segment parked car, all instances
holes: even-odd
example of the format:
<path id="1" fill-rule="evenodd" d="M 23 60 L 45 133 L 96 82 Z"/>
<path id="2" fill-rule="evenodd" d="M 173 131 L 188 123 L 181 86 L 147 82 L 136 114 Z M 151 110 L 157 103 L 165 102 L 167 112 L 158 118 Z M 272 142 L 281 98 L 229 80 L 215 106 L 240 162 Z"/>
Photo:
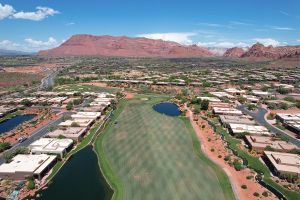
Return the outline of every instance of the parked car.
<path id="1" fill-rule="evenodd" d="M 23 136 L 22 138 L 21 136 L 18 140 L 19 143 L 21 143 L 27 139 L 27 137 Z"/>

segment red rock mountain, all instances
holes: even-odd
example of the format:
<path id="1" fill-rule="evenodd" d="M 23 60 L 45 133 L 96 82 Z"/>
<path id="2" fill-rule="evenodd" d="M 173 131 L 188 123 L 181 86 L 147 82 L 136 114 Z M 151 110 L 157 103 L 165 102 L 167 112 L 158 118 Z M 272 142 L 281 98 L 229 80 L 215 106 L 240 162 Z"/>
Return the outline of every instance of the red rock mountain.
<path id="1" fill-rule="evenodd" d="M 223 56 L 226 57 L 241 57 L 245 52 L 242 48 L 234 47 L 235 48 L 231 48 L 226 51 Z"/>
<path id="2" fill-rule="evenodd" d="M 244 53 L 237 57 L 256 59 L 264 59 L 268 60 L 286 58 L 290 58 L 299 57 L 300 53 L 300 46 L 282 46 L 278 47 L 268 46 L 267 47 L 262 44 L 258 43 L 256 43 L 251 47 Z M 233 50 L 234 48 L 233 49 L 229 49 L 225 52 L 224 56 L 231 57 L 235 57 L 238 55 L 231 52 L 235 51 L 239 51 L 237 50 Z"/>
<path id="3" fill-rule="evenodd" d="M 69 39 L 58 47 L 48 50 L 40 51 L 37 55 L 56 56 L 68 56 L 91 55 L 110 56 L 133 57 L 191 57 L 212 56 L 213 54 L 206 48 L 195 45 L 187 46 L 179 44 L 175 42 L 166 41 L 160 40 L 156 40 L 144 38 L 133 38 L 122 36 L 123 37 L 105 36 L 81 35 L 74 35 Z"/>

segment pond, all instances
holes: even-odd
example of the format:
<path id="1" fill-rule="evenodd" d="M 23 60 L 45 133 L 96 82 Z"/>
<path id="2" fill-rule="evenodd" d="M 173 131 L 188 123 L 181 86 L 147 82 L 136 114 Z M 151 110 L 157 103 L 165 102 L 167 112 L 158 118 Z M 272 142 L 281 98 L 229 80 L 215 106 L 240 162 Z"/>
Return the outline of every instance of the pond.
<path id="1" fill-rule="evenodd" d="M 154 105 L 153 108 L 156 111 L 163 114 L 170 116 L 178 116 L 182 113 L 181 112 L 179 108 L 176 104 L 168 102 L 162 102 L 164 103 L 159 103 Z"/>
<path id="2" fill-rule="evenodd" d="M 102 174 L 99 168 L 97 156 L 93 150 L 93 146 L 89 145 L 72 156 L 62 168 L 55 176 L 52 180 L 52 182 L 47 189 L 40 191 L 38 199 L 45 200 L 65 200 L 69 199 L 76 200 L 110 200 L 112 196 L 113 192 L 110 188 Z"/>
<path id="3" fill-rule="evenodd" d="M 28 121 L 34 118 L 37 115 L 31 114 L 27 114 L 23 115 L 19 115 L 15 116 L 10 119 L 4 121 L 0 123 L 0 134 L 7 132 L 14 129 L 15 128 L 19 125 L 26 121 Z"/>

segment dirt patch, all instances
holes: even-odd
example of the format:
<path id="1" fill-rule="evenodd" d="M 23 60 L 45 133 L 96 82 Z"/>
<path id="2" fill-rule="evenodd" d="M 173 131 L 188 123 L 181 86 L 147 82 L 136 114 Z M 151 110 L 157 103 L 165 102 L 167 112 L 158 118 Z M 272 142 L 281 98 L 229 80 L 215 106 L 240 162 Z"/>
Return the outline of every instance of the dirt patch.
<path id="1" fill-rule="evenodd" d="M 58 65 L 56 64 L 45 64 L 41 65 L 35 66 L 30 66 L 14 67 L 7 67 L 3 68 L 5 72 L 9 72 L 22 73 L 28 73 L 32 74 L 43 73 L 48 70 L 50 69 L 54 69 L 58 67 Z"/>
<path id="2" fill-rule="evenodd" d="M 134 94 L 132 93 L 127 93 L 126 91 L 125 95 L 125 99 L 129 99 L 127 100 L 132 99 L 134 98 Z"/>

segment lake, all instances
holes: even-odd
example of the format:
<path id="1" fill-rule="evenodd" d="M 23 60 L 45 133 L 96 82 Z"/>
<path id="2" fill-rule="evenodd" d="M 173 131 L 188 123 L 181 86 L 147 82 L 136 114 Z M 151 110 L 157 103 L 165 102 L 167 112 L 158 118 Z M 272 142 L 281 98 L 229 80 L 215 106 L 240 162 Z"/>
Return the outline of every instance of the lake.
<path id="1" fill-rule="evenodd" d="M 43 190 L 39 193 L 41 196 L 35 199 L 48 200 L 101 200 L 110 200 L 112 196 L 113 192 L 107 183 L 101 172 L 99 167 L 98 162 L 97 156 L 93 150 L 93 146 L 89 145 L 72 156 L 62 168 L 55 176 L 52 180 L 52 182 L 47 189 Z"/>
<path id="2" fill-rule="evenodd" d="M 14 129 L 15 128 L 19 125 L 26 121 L 32 120 L 36 115 L 32 114 L 26 114 L 24 115 L 19 115 L 15 116 L 10 119 L 4 121 L 0 123 L 0 134 L 7 132 Z"/>
<path id="3" fill-rule="evenodd" d="M 159 103 L 154 105 L 153 108 L 156 111 L 163 114 L 170 116 L 178 116 L 182 113 L 181 112 L 179 108 L 176 104 L 168 102 L 162 102 L 164 103 Z"/>

